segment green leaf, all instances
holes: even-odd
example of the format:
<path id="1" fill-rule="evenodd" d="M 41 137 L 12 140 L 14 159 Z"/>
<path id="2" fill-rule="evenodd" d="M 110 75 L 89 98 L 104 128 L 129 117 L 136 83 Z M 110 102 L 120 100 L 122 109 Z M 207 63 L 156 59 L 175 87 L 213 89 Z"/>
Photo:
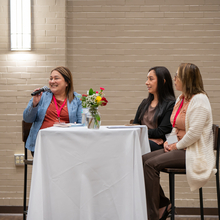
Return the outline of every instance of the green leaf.
<path id="1" fill-rule="evenodd" d="M 97 114 L 95 117 L 97 121 L 100 121 L 100 116 Z"/>
<path id="2" fill-rule="evenodd" d="M 82 96 L 81 101 L 86 101 L 86 97 L 84 96 Z"/>
<path id="3" fill-rule="evenodd" d="M 92 88 L 90 88 L 89 93 L 89 95 L 93 95 L 93 93 L 94 93 Z"/>

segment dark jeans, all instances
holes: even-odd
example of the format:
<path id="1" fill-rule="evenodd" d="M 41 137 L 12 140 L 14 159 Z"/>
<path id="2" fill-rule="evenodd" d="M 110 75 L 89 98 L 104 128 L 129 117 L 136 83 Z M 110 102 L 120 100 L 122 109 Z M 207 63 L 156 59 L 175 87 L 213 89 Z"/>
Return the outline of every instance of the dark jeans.
<path id="1" fill-rule="evenodd" d="M 170 167 L 181 168 L 185 168 L 185 150 L 175 150 L 165 153 L 163 149 L 159 150 L 157 150 L 153 152 L 146 154 L 142 156 L 143 162 L 144 171 L 145 185 L 147 205 L 148 219 L 149 220 L 158 220 L 159 218 L 159 208 L 161 208 L 170 204 L 169 200 L 165 195 L 160 185 L 160 172 L 163 168 Z"/>

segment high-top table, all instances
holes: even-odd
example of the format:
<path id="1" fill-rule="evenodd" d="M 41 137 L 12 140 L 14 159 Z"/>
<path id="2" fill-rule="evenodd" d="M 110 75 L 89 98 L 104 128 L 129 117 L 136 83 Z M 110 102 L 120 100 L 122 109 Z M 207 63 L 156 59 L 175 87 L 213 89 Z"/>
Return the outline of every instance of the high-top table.
<path id="1" fill-rule="evenodd" d="M 65 128 L 53 127 L 40 130 L 37 138 L 35 152 L 32 174 L 28 213 L 28 220 L 147 220 L 147 215 L 142 160 L 142 155 L 150 151 L 149 145 L 147 128 L 146 126 L 134 127 L 107 127 L 101 126 L 99 130 L 88 129 L 85 127 L 75 127 Z"/>

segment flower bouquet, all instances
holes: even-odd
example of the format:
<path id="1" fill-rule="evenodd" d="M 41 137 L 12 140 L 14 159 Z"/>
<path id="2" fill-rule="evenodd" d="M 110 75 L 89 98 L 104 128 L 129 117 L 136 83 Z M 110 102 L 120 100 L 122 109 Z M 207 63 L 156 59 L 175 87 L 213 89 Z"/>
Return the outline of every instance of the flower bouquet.
<path id="1" fill-rule="evenodd" d="M 106 89 L 100 87 L 100 92 L 96 91 L 95 92 L 92 88 L 87 92 L 86 96 L 84 93 L 81 98 L 83 108 L 88 108 L 89 110 L 89 112 L 87 116 L 87 124 L 88 128 L 92 128 L 99 129 L 101 122 L 100 115 L 98 111 L 98 107 L 107 105 L 108 102 L 106 98 L 104 96 L 106 95 L 102 92 Z"/>

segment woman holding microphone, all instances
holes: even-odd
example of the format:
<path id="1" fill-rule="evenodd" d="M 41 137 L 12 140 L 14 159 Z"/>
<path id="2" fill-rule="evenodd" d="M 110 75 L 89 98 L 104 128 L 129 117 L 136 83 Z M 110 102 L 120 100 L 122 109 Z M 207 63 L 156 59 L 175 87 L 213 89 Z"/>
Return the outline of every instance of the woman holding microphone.
<path id="1" fill-rule="evenodd" d="M 34 96 L 29 102 L 26 108 L 23 113 L 23 118 L 25 122 L 29 123 L 33 123 L 28 138 L 26 142 L 26 148 L 28 149 L 33 153 L 35 149 L 35 144 L 38 132 L 41 129 L 53 126 L 56 123 L 81 123 L 81 108 L 82 110 L 81 102 L 73 88 L 73 82 L 72 75 L 69 69 L 65 67 L 60 66 L 52 70 L 50 76 L 49 81 L 49 85 L 50 91 L 42 92 Z M 39 90 L 39 88 L 34 90 L 35 91 Z"/>

